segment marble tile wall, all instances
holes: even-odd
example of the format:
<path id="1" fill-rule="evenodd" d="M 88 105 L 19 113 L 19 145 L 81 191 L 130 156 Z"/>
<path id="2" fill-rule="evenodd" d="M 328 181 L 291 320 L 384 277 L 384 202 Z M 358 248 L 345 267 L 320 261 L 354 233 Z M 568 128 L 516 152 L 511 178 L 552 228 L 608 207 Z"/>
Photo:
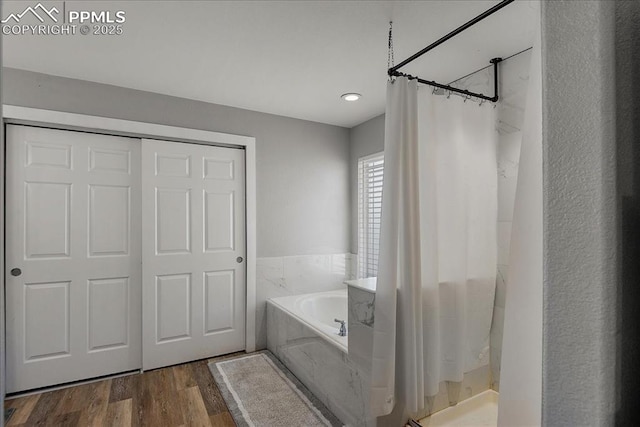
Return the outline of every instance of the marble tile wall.
<path id="1" fill-rule="evenodd" d="M 505 297 L 509 264 L 511 232 L 516 191 L 520 150 L 528 86 L 529 74 L 530 52 L 526 52 L 505 62 L 502 71 L 503 76 L 502 87 L 503 95 L 498 107 L 498 115 L 500 136 L 498 150 L 498 260 L 496 286 L 496 294 L 491 334 L 491 355 L 492 389 L 499 391 L 500 372 L 504 319 Z"/>
<path id="2" fill-rule="evenodd" d="M 499 133 L 497 156 L 498 168 L 498 221 L 497 228 L 498 258 L 495 299 L 490 339 L 490 354 L 492 381 L 492 388 L 498 391 L 499 387 L 505 300 L 509 262 L 509 250 L 514 206 L 517 182 L 518 166 L 522 134 L 521 130 L 524 120 L 529 74 L 530 52 L 524 52 L 500 64 L 500 101 L 497 107 L 497 120 L 496 127 Z M 487 93 L 492 91 L 492 70 L 484 70 L 458 82 L 456 86 Z"/>
<path id="3" fill-rule="evenodd" d="M 267 339 L 266 301 L 270 298 L 333 290 L 344 289 L 344 281 L 354 278 L 356 257 L 351 254 L 331 254 L 327 255 L 312 255 L 258 258 L 256 268 L 256 297 L 257 302 L 256 317 L 256 343 L 257 349 L 266 349 Z"/>
<path id="4" fill-rule="evenodd" d="M 500 135 L 498 151 L 498 222 L 497 226 L 498 236 L 498 259 L 496 283 L 496 292 L 490 341 L 490 347 L 492 374 L 492 388 L 499 392 L 499 386 L 505 300 L 509 262 L 511 232 L 517 181 L 518 165 L 522 132 L 518 131 L 511 133 L 504 133 Z"/>

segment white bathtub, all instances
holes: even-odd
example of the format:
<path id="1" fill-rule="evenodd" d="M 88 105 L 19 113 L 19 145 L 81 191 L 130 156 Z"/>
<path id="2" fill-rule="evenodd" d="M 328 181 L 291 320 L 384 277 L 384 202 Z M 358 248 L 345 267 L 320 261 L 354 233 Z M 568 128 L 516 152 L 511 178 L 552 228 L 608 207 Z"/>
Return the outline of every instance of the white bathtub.
<path id="1" fill-rule="evenodd" d="M 268 301 L 277 306 L 315 331 L 321 337 L 339 348 L 344 352 L 348 352 L 348 336 L 339 336 L 339 324 L 333 319 L 340 319 L 347 322 L 347 289 L 342 290 L 332 291 L 292 296 L 273 298 Z"/>

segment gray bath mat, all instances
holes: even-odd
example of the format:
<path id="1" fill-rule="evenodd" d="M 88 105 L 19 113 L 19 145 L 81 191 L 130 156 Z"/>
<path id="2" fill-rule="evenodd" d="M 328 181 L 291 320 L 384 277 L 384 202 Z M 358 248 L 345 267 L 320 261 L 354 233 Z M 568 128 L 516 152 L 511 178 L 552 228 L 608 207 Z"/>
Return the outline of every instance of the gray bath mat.
<path id="1" fill-rule="evenodd" d="M 233 417 L 238 427 L 244 427 L 323 426 L 341 426 L 340 421 L 285 367 L 268 350 L 232 359 L 209 363 L 209 367 Z"/>

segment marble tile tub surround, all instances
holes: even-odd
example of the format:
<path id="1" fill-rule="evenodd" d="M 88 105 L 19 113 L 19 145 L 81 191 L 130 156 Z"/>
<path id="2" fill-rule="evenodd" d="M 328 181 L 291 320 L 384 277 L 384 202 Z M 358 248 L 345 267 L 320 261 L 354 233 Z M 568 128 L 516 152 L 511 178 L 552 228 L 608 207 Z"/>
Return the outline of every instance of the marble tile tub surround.
<path id="1" fill-rule="evenodd" d="M 369 417 L 369 398 L 370 374 L 355 363 L 352 357 L 329 343 L 310 328 L 290 315 L 270 301 L 267 306 L 268 337 L 267 341 L 269 350 L 319 399 L 347 426 L 360 427 L 376 427 L 376 420 Z"/>
<path id="2" fill-rule="evenodd" d="M 348 285 L 348 354 L 350 358 L 358 367 L 362 371 L 370 375 L 372 363 L 373 347 L 373 332 L 375 300 L 375 291 L 365 290 L 356 286 Z"/>
<path id="3" fill-rule="evenodd" d="M 257 349 L 263 349 L 267 347 L 267 334 L 266 301 L 270 298 L 342 289 L 346 286 L 342 282 L 353 278 L 356 271 L 355 266 L 356 256 L 348 253 L 341 254 L 309 255 L 258 258 L 256 268 L 257 286 L 256 299 L 256 343 Z"/>

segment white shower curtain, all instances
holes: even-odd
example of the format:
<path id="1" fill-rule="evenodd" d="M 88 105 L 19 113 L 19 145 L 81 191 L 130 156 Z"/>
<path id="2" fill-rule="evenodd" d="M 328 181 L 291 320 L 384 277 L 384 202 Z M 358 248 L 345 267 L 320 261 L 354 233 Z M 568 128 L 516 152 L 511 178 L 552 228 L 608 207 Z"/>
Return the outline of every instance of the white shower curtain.
<path id="1" fill-rule="evenodd" d="M 390 413 L 396 401 L 402 402 L 408 412 L 414 414 L 424 410 L 426 397 L 436 395 L 441 381 L 462 381 L 463 374 L 486 362 L 486 358 L 495 288 L 496 261 L 497 180 L 495 119 L 492 104 L 481 105 L 453 95 L 450 99 L 433 94 L 428 86 L 417 89 L 416 82 L 399 77 L 387 87 L 385 155 L 381 236 L 375 311 L 371 403 L 373 415 L 380 416 Z"/>

